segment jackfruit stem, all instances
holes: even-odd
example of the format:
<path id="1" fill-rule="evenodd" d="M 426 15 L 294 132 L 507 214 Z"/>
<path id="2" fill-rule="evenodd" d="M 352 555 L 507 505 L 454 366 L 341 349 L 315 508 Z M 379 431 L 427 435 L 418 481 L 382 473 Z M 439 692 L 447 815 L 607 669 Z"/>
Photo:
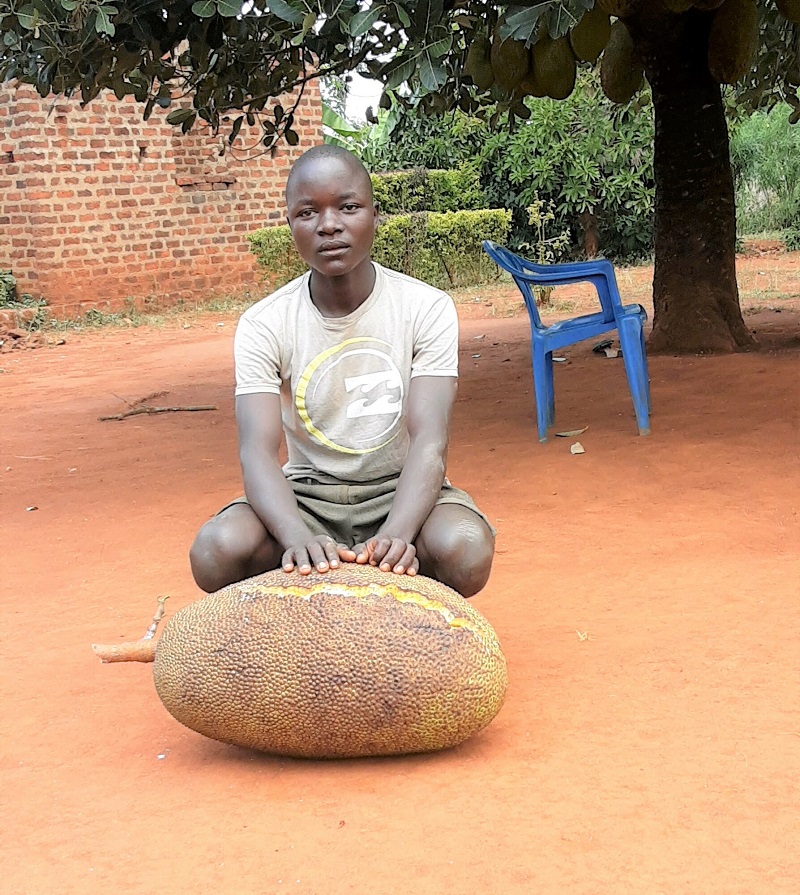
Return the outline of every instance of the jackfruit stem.
<path id="1" fill-rule="evenodd" d="M 139 641 L 116 644 L 92 644 L 92 649 L 103 663 L 135 661 L 139 662 L 150 663 L 154 661 L 156 644 L 153 639 L 159 624 L 165 613 L 164 603 L 169 597 L 161 595 L 158 599 L 158 606 L 152 621 L 146 632 Z"/>

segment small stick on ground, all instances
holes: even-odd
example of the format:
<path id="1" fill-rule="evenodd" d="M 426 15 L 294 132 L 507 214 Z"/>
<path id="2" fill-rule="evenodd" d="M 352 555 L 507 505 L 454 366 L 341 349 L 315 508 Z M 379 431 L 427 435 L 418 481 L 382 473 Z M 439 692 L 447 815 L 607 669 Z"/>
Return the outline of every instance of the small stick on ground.
<path id="1" fill-rule="evenodd" d="M 98 417 L 99 421 L 122 420 L 132 416 L 143 414 L 152 414 L 182 412 L 213 411 L 217 410 L 218 406 L 210 405 L 178 406 L 170 407 L 155 407 L 144 405 L 146 406 L 136 406 L 120 414 Z"/>
<path id="2" fill-rule="evenodd" d="M 164 603 L 169 596 L 158 597 L 158 606 L 150 626 L 139 641 L 116 644 L 92 644 L 92 649 L 103 663 L 134 661 L 149 663 L 154 661 L 156 644 L 153 640 L 159 624 L 165 613 Z"/>

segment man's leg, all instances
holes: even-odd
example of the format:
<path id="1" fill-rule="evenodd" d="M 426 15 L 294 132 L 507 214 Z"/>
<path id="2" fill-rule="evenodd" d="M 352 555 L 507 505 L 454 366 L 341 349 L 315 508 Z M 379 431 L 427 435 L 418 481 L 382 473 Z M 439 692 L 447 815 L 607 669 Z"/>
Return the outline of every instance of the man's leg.
<path id="1" fill-rule="evenodd" d="M 434 507 L 424 524 L 415 542 L 420 565 L 420 573 L 440 581 L 466 597 L 472 597 L 485 586 L 490 574 L 494 552 L 494 536 L 488 524 L 476 513 L 467 507 L 454 503 L 440 503 Z"/>
<path id="2" fill-rule="evenodd" d="M 211 519 L 201 528 L 190 550 L 190 560 L 192 572 L 197 585 L 205 591 L 210 593 L 230 584 L 279 567 L 283 551 L 276 541 L 270 536 L 248 503 L 237 502 L 229 506 Z"/>

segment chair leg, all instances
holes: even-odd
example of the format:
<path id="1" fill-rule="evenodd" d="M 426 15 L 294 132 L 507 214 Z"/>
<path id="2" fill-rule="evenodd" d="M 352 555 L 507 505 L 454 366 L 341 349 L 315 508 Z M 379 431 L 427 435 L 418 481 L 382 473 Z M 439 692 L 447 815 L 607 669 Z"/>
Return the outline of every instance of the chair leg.
<path id="1" fill-rule="evenodd" d="M 548 399 L 547 410 L 547 423 L 548 427 L 553 427 L 555 420 L 555 403 L 553 373 L 553 363 L 552 352 L 546 352 L 545 357 L 546 381 Z"/>
<path id="2" fill-rule="evenodd" d="M 621 320 L 618 330 L 626 373 L 633 401 L 639 434 L 646 435 L 650 433 L 649 415 L 650 407 L 649 381 L 644 343 L 642 321 L 637 317 L 632 316 Z"/>
<path id="3" fill-rule="evenodd" d="M 547 432 L 549 425 L 552 425 L 554 413 L 554 402 L 552 368 L 552 352 L 546 352 L 538 344 L 534 344 L 532 348 L 533 364 L 533 377 L 539 442 L 547 442 Z"/>

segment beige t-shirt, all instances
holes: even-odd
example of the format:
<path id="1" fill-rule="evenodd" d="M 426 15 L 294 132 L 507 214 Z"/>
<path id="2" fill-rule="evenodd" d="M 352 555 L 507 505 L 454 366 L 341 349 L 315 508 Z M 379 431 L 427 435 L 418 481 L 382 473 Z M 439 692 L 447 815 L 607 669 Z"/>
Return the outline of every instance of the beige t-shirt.
<path id="1" fill-rule="evenodd" d="M 258 393 L 280 393 L 289 460 L 283 469 L 288 478 L 308 477 L 326 483 L 362 483 L 398 474 L 404 465 L 409 439 L 406 422 L 406 406 L 411 379 L 417 376 L 458 376 L 458 320 L 453 300 L 445 293 L 415 279 L 375 264 L 376 280 L 372 293 L 358 309 L 344 318 L 324 318 L 310 300 L 308 272 L 252 306 L 240 317 L 234 345 L 237 396 Z"/>

